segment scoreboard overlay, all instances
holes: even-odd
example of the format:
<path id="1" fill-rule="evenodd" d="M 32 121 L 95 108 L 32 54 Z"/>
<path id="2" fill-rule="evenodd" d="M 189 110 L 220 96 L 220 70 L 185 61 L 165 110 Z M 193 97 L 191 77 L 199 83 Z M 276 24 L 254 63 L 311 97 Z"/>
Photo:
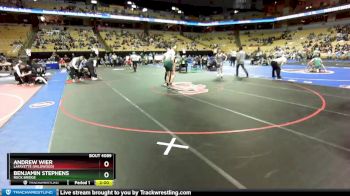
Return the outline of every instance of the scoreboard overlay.
<path id="1" fill-rule="evenodd" d="M 7 153 L 7 178 L 10 182 L 11 185 L 95 185 L 104 186 L 102 185 L 110 186 L 112 181 L 116 178 L 115 169 L 115 153 L 33 153 Z"/>

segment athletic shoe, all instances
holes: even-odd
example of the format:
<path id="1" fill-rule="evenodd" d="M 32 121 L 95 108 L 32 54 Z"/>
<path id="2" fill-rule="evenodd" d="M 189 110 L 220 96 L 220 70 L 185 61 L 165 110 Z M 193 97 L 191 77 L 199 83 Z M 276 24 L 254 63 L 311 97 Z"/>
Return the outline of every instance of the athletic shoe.
<path id="1" fill-rule="evenodd" d="M 72 79 L 72 82 L 75 83 L 77 81 L 74 79 Z"/>
<path id="2" fill-rule="evenodd" d="M 82 78 L 79 79 L 80 81 L 84 81 L 84 79 Z"/>
<path id="3" fill-rule="evenodd" d="M 99 79 L 95 77 L 93 77 L 92 76 L 91 80 L 95 81 Z"/>
<path id="4" fill-rule="evenodd" d="M 167 83 L 165 83 L 161 86 L 167 87 L 168 86 Z"/>

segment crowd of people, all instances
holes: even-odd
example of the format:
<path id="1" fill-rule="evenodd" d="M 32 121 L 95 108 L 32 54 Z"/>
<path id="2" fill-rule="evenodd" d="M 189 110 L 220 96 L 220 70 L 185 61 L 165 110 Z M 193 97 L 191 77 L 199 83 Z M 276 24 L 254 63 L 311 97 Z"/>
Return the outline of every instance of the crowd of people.
<path id="1" fill-rule="evenodd" d="M 340 26 L 342 25 L 337 25 L 335 28 L 337 34 L 336 37 L 337 41 L 349 41 L 350 25 L 346 25 Z"/>
<path id="2" fill-rule="evenodd" d="M 219 47 L 219 44 L 216 42 L 224 42 L 228 45 L 235 45 L 237 44 L 234 39 L 235 35 L 232 33 L 228 33 L 225 35 L 206 36 L 202 36 L 201 34 L 184 34 L 184 36 L 194 41 L 193 45 L 196 47 L 198 43 L 208 43 L 206 44 L 210 49 L 214 49 Z"/>
<path id="3" fill-rule="evenodd" d="M 154 32 L 147 34 L 140 31 L 135 31 L 121 30 L 119 31 L 105 31 L 104 35 L 104 39 L 109 46 L 114 50 L 118 51 L 125 50 L 134 50 L 138 49 L 149 50 L 156 50 L 168 48 L 175 44 L 180 45 L 186 50 L 194 51 L 198 51 L 198 43 L 195 41 L 190 41 L 182 39 L 174 35 L 172 38 L 165 37 L 161 32 Z"/>
<path id="4" fill-rule="evenodd" d="M 95 47 L 102 48 L 102 45 L 98 41 L 97 37 L 90 30 L 80 29 L 76 29 L 72 31 L 77 31 L 78 37 L 73 37 L 70 31 L 71 30 L 56 28 L 47 29 L 43 28 L 36 35 L 34 42 L 32 46 L 37 49 L 47 49 L 48 46 L 53 46 L 53 50 L 57 51 L 61 50 L 66 51 L 81 49 L 87 48 L 85 50 L 90 50 Z"/>
<path id="5" fill-rule="evenodd" d="M 273 44 L 274 41 L 281 40 L 292 40 L 293 34 L 287 31 L 286 31 L 281 34 L 282 35 L 276 36 L 275 35 L 264 38 L 251 38 L 247 41 L 254 42 L 259 45 L 269 45 Z M 247 32 L 248 37 L 252 36 L 250 32 Z M 251 46 L 254 44 L 249 45 Z M 264 35 L 263 32 L 262 35 Z"/>
<path id="6" fill-rule="evenodd" d="M 300 43 L 302 49 L 298 48 L 297 49 L 295 45 L 291 47 L 288 43 L 290 39 L 295 39 L 294 36 L 295 32 L 287 32 L 282 36 L 277 39 L 274 37 L 269 37 L 272 39 L 255 39 L 249 41 L 255 42 L 250 44 L 250 46 L 255 45 L 268 46 L 272 44 L 276 40 L 286 40 L 285 44 L 282 46 L 277 46 L 282 48 L 285 52 L 285 56 L 289 59 L 297 60 L 306 59 L 312 59 L 314 51 L 320 51 L 322 58 L 335 59 L 350 59 L 350 46 L 348 42 L 348 37 L 350 30 L 349 25 L 339 26 L 340 25 L 328 29 L 327 33 L 316 33 L 312 32 L 305 36 L 305 40 Z M 257 56 L 265 56 L 265 59 L 272 54 L 275 48 L 270 50 L 257 50 L 248 55 L 253 58 Z M 263 54 L 258 55 L 256 54 L 259 52 Z"/>
<path id="7" fill-rule="evenodd" d="M 152 47 L 157 48 L 161 49 L 167 47 L 170 43 L 171 45 L 171 40 L 164 40 L 162 36 L 159 34 L 146 35 L 145 33 L 141 32 L 133 32 L 121 30 L 122 31 L 107 31 L 106 34 L 106 40 L 109 41 L 114 41 L 111 45 L 112 48 L 116 50 L 120 49 L 125 50 L 129 49 L 130 48 L 140 48 L 154 46 Z"/>
<path id="8" fill-rule="evenodd" d="M 310 33 L 307 37 L 308 40 L 303 43 L 303 48 L 308 51 L 308 53 L 312 54 L 314 50 L 315 51 L 319 51 L 323 53 L 327 54 L 328 58 L 334 57 L 335 55 L 335 58 L 349 58 L 350 56 L 349 51 L 350 53 L 350 48 L 348 43 L 343 44 L 340 42 L 345 42 L 349 41 L 348 39 L 348 35 L 350 32 L 350 25 L 339 26 L 339 25 L 330 30 L 329 28 L 330 33 L 321 33 L 316 35 L 315 33 Z M 332 36 L 332 33 L 333 35 L 335 30 L 336 32 L 336 36 Z M 335 43 L 333 42 L 338 42 L 335 46 L 331 43 Z M 312 55 L 309 55 L 309 59 L 310 57 Z"/>
<path id="9" fill-rule="evenodd" d="M 230 38 L 220 35 L 214 38 L 214 36 L 203 36 L 199 34 L 184 34 L 189 40 L 182 39 L 177 36 L 170 38 L 159 32 L 154 32 L 147 34 L 141 31 L 117 30 L 113 31 L 106 31 L 103 38 L 112 51 L 126 51 L 141 50 L 146 51 L 163 50 L 170 47 L 175 44 L 188 51 L 198 51 L 200 41 L 206 41 L 209 43 L 208 48 L 213 49 L 218 47 L 216 40 L 227 40 L 227 45 L 236 45 L 233 33 Z M 305 37 L 305 41 L 301 44 L 304 51 L 301 51 L 293 46 L 289 46 L 288 42 L 293 39 L 295 32 L 283 32 L 281 35 L 262 38 L 251 38 L 247 46 L 270 46 L 274 41 L 281 40 L 287 41 L 283 47 L 286 55 L 289 59 L 298 59 L 304 52 L 310 59 L 314 50 L 319 50 L 324 58 L 325 54 L 329 58 L 338 58 L 343 59 L 350 58 L 349 42 L 348 37 L 350 30 L 350 25 L 339 25 L 329 29 L 329 33 L 310 33 Z M 99 48 L 104 48 L 103 44 L 98 41 L 97 36 L 91 30 L 81 29 L 75 29 L 78 35 L 72 36 L 72 30 L 52 27 L 54 28 L 44 28 L 37 33 L 32 48 L 39 50 L 51 49 L 51 45 L 54 51 L 78 51 L 76 50 L 86 51 L 90 50 L 94 47 Z M 270 52 L 265 50 L 262 54 L 268 56 Z M 248 56 L 254 56 L 254 54 L 249 53 Z M 339 43 L 334 44 L 335 40 Z M 12 43 L 15 45 L 20 43 Z"/>

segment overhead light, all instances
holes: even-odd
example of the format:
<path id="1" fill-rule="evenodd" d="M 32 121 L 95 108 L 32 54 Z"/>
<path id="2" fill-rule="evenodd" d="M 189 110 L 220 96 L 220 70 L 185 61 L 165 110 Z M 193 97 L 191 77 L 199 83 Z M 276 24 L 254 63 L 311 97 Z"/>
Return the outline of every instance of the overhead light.
<path id="1" fill-rule="evenodd" d="M 239 12 L 238 10 L 234 10 L 234 12 L 235 14 Z"/>
<path id="2" fill-rule="evenodd" d="M 134 4 L 132 4 L 132 8 L 136 9 L 138 7 Z"/>
<path id="3" fill-rule="evenodd" d="M 34 0 L 35 3 L 37 0 Z"/>
<path id="4" fill-rule="evenodd" d="M 309 7 L 304 8 L 307 9 L 309 9 Z"/>
<path id="5" fill-rule="evenodd" d="M 45 17 L 43 16 L 41 16 L 40 19 L 43 23 L 45 21 Z"/>
<path id="6" fill-rule="evenodd" d="M 133 3 L 131 1 L 127 1 L 127 4 L 130 5 Z"/>
<path id="7" fill-rule="evenodd" d="M 172 10 L 175 10 L 177 8 L 173 6 L 172 5 Z"/>
<path id="8" fill-rule="evenodd" d="M 147 8 L 143 8 L 142 11 L 143 12 L 147 12 L 148 9 Z"/>
<path id="9" fill-rule="evenodd" d="M 93 4 L 97 4 L 97 0 L 91 0 L 92 5 Z"/>
<path id="10" fill-rule="evenodd" d="M 178 10 L 178 14 L 181 14 L 183 12 L 180 10 Z"/>

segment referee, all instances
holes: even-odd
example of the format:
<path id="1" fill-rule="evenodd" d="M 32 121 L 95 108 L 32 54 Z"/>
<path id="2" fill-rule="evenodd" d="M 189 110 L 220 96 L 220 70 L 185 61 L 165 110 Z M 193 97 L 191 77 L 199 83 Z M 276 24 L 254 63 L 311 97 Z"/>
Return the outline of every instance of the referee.
<path id="1" fill-rule="evenodd" d="M 236 69 L 236 77 L 238 77 L 239 73 L 239 67 L 243 67 L 241 68 L 243 69 L 245 73 L 247 78 L 249 77 L 249 75 L 244 65 L 245 57 L 246 59 L 246 54 L 242 47 L 241 48 L 240 46 L 239 51 L 237 54 L 237 59 L 236 57 L 237 62 Z"/>
<path id="2" fill-rule="evenodd" d="M 137 68 L 140 60 L 140 56 L 138 54 L 137 56 L 135 52 L 133 52 L 131 56 L 130 57 L 130 58 L 132 62 L 132 65 L 135 73 L 137 70 Z"/>
<path id="3" fill-rule="evenodd" d="M 275 58 L 271 61 L 272 71 L 272 76 L 274 79 L 277 74 L 277 79 L 282 79 L 281 76 L 281 66 L 287 62 L 287 59 L 283 56 Z"/>

